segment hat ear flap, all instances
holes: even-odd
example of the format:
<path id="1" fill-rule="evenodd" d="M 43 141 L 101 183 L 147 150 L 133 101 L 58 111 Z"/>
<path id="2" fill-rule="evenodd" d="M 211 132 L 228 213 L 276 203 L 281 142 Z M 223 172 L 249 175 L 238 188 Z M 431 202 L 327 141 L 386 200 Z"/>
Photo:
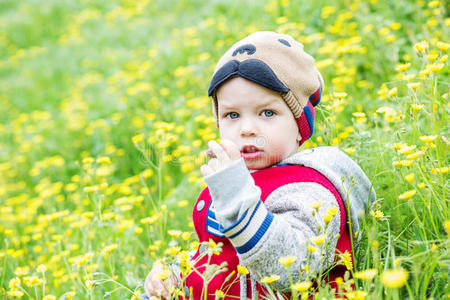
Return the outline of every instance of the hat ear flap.
<path id="1" fill-rule="evenodd" d="M 309 98 L 309 102 L 315 107 L 316 106 L 320 103 L 321 99 L 322 89 L 320 86 Z"/>
<path id="2" fill-rule="evenodd" d="M 315 113 L 314 108 L 311 102 L 309 100 L 307 104 L 304 108 L 302 113 L 300 117 L 296 119 L 296 120 L 299 130 L 301 137 L 302 138 L 299 144 L 300 145 L 304 143 L 305 141 L 311 137 L 314 131 L 314 125 Z"/>

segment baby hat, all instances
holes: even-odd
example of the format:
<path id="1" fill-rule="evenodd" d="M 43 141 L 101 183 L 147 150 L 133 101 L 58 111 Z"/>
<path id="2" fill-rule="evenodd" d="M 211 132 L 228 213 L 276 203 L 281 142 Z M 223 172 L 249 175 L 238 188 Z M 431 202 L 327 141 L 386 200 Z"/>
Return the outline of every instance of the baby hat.
<path id="1" fill-rule="evenodd" d="M 315 114 L 314 108 L 320 101 L 324 85 L 323 78 L 315 66 L 313 58 L 303 50 L 303 45 L 295 40 L 291 36 L 267 31 L 261 31 L 252 34 L 236 43 L 222 56 L 217 64 L 207 93 L 213 100 L 213 110 L 217 121 L 218 106 L 216 92 L 222 83 L 235 76 L 239 76 L 279 93 L 292 112 L 297 123 L 301 137 L 300 146 L 313 135 Z"/>

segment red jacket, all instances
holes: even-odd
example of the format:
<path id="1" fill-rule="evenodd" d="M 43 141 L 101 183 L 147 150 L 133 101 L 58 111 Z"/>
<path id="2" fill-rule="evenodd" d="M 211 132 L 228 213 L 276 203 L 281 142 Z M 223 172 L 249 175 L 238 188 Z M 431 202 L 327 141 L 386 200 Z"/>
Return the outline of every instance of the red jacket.
<path id="1" fill-rule="evenodd" d="M 196 232 L 200 242 L 212 240 L 217 243 L 223 243 L 222 252 L 218 255 L 211 256 L 210 264 L 215 264 L 219 265 L 223 262 L 227 262 L 227 271 L 216 275 L 209 283 L 207 287 L 208 300 L 215 300 L 215 293 L 217 289 L 227 293 L 227 296 L 240 297 L 240 284 L 236 274 L 239 261 L 236 250 L 228 238 L 220 234 L 214 227 L 214 223 L 208 222 L 208 215 L 214 219 L 214 214 L 209 207 L 212 203 L 208 188 L 205 188 L 200 195 L 193 210 L 193 219 Z M 335 187 L 331 184 L 329 180 L 317 171 L 313 169 L 297 165 L 283 165 L 261 170 L 251 173 L 256 185 L 261 189 L 261 197 L 262 203 L 275 190 L 279 187 L 290 183 L 299 182 L 314 182 L 320 184 L 331 192 L 335 197 L 339 206 L 340 214 L 340 237 L 337 242 L 336 253 L 340 253 L 346 251 L 352 253 L 351 243 L 347 223 L 346 212 L 341 198 Z M 191 289 L 192 293 L 190 297 L 194 299 L 202 299 L 201 296 L 204 283 L 201 277 L 196 272 L 191 272 L 186 279 L 186 285 Z M 337 266 L 330 270 L 328 277 L 324 279 L 334 286 L 335 278 L 343 276 L 346 269 L 342 266 Z M 194 267 L 202 274 L 205 268 L 201 266 L 207 262 L 207 256 L 204 256 Z M 257 284 L 257 290 L 260 295 L 265 294 L 261 284 Z M 193 262 L 203 250 L 201 246 L 192 259 Z M 232 271 L 236 271 L 231 279 L 224 284 L 225 279 L 229 276 Z M 247 287 L 247 293 L 246 297 L 251 298 L 251 289 Z M 247 286 L 250 287 L 250 276 L 247 276 Z M 237 298 L 225 297 L 229 299 L 235 299 Z"/>

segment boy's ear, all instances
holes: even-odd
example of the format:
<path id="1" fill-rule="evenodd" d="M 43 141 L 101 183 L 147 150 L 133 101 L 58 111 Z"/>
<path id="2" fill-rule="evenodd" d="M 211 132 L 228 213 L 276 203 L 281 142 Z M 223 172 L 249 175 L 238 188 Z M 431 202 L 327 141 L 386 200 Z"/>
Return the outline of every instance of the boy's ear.
<path id="1" fill-rule="evenodd" d="M 299 131 L 296 139 L 296 140 L 298 144 L 299 144 L 302 139 L 300 132 Z"/>

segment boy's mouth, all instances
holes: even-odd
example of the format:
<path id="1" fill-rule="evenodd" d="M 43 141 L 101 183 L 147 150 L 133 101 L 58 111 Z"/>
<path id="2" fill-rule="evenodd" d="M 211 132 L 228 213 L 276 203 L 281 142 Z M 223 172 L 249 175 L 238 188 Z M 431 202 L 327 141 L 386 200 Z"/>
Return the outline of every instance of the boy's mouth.
<path id="1" fill-rule="evenodd" d="M 252 145 L 246 145 L 242 147 L 240 153 L 241 151 L 241 156 L 245 159 L 253 159 L 257 158 L 262 155 L 262 153 L 263 151 L 257 147 Z"/>

